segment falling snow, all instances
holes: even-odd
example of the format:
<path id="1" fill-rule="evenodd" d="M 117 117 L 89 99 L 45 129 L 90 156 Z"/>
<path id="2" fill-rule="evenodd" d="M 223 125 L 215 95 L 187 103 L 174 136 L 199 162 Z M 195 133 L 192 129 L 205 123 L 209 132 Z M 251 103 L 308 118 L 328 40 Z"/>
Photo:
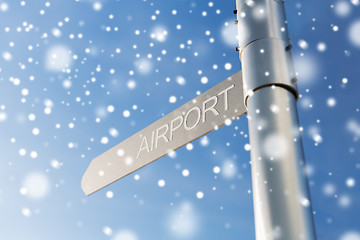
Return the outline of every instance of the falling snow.
<path id="1" fill-rule="evenodd" d="M 233 50 L 238 46 L 236 15 L 231 14 L 236 1 L 118 1 L 114 0 L 32 1 L 0 0 L 1 47 L 0 56 L 0 227 L 0 239 L 47 239 L 101 239 L 120 240 L 167 239 L 255 239 L 250 154 L 254 149 L 249 136 L 246 115 L 237 120 L 223 118 L 225 126 L 175 151 L 170 148 L 167 156 L 88 197 L 81 191 L 81 177 L 92 160 L 110 148 L 126 166 L 137 166 L 137 159 L 129 157 L 126 149 L 112 148 L 119 143 L 194 98 L 241 69 L 238 52 Z M 324 239 L 347 240 L 360 240 L 359 198 L 360 145 L 359 67 L 360 35 L 359 0 L 335 0 L 337 1 L 285 2 L 296 76 L 299 91 L 298 108 L 307 165 L 306 169 L 312 200 L 301 198 L 298 203 L 305 207 L 311 206 L 315 214 L 317 233 Z M 266 118 L 259 130 L 266 132 L 262 151 L 264 160 L 276 165 L 276 161 L 287 154 L 290 146 L 282 134 L 278 134 L 267 128 Z M 107 178 L 109 171 L 120 171 L 109 164 L 107 169 L 98 169 L 98 177 Z M 256 6 L 256 19 L 263 20 L 267 12 Z M 270 69 L 260 74 L 265 77 L 272 77 L 274 72 Z M 270 110 L 274 113 L 281 111 L 278 106 L 271 105 Z M 246 12 L 239 12 L 239 20 L 246 17 Z M 273 236 L 281 235 L 281 229 L 276 228 Z M 276 167 L 266 170 L 277 175 Z"/>

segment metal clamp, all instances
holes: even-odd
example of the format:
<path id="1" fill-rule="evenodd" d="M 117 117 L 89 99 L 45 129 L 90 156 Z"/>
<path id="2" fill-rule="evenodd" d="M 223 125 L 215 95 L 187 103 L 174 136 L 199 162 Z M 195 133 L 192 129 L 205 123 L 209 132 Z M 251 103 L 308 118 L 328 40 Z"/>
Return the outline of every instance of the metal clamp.
<path id="1" fill-rule="evenodd" d="M 243 86 L 244 90 L 245 104 L 247 107 L 247 99 L 257 90 L 264 87 L 274 86 L 273 85 L 282 87 L 292 92 L 298 100 L 297 80 L 293 69 L 293 65 L 291 59 L 290 51 L 286 51 L 286 45 L 282 40 L 270 38 L 266 38 L 255 41 L 247 46 L 243 51 L 241 56 L 242 60 L 244 85 Z"/>
<path id="2" fill-rule="evenodd" d="M 243 67 L 244 91 L 245 103 L 247 107 L 247 100 L 257 89 L 274 85 L 282 87 L 292 92 L 297 100 L 299 95 L 297 89 L 296 78 L 293 66 L 290 49 L 291 44 L 289 39 L 283 1 L 269 0 L 253 0 L 247 1 L 241 0 L 237 0 L 237 14 L 238 24 L 239 42 L 240 59 Z"/>

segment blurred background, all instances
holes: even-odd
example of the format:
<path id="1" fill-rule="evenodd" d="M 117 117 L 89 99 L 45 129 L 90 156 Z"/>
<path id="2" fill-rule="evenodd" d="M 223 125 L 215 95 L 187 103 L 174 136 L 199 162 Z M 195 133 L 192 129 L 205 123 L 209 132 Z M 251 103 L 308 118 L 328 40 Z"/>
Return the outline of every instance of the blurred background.
<path id="1" fill-rule="evenodd" d="M 0 239 L 17 240 L 109 239 L 114 240 L 227 239 L 255 239 L 253 212 L 248 129 L 246 116 L 203 137 L 87 198 L 82 191 L 80 185 L 82 176 L 92 159 L 228 77 L 241 69 L 238 53 L 233 50 L 237 46 L 234 10 L 236 0 L 134 0 L 130 1 L 120 0 L 0 0 Z M 360 0 L 302 1 L 298 0 L 285 2 L 301 98 L 298 102 L 311 193 L 318 238 L 326 240 L 360 240 L 360 97 Z"/>

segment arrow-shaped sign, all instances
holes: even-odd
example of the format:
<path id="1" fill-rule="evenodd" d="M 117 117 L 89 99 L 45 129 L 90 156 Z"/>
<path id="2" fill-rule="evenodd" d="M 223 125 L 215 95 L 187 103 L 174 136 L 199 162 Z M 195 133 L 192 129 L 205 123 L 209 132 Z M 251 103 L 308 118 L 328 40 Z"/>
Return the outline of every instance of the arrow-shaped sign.
<path id="1" fill-rule="evenodd" d="M 304 155 L 299 126 L 296 102 L 298 94 L 290 49 L 290 45 L 285 14 L 284 1 L 270 0 L 236 0 L 237 9 L 233 13 L 237 15 L 239 45 L 236 49 L 240 51 L 243 73 L 239 72 L 179 108 L 108 151 L 92 161 L 83 178 L 82 185 L 84 192 L 88 195 L 137 170 L 194 140 L 243 115 L 248 108 L 251 155 L 252 180 L 255 214 L 256 239 L 299 239 L 316 240 L 315 230 L 308 186 L 304 166 Z"/>
<path id="2" fill-rule="evenodd" d="M 226 123 L 236 119 L 246 113 L 246 108 L 244 104 L 242 77 L 241 71 L 240 71 L 177 109 L 109 150 L 93 160 L 84 174 L 82 181 L 82 188 L 87 196 L 114 182 L 147 165 L 175 150 L 222 126 Z"/>

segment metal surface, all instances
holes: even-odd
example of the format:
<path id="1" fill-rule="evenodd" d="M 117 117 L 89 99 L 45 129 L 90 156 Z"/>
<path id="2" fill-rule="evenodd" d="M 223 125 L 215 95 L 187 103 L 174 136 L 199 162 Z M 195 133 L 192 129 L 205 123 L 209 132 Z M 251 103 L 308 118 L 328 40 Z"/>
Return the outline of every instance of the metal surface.
<path id="1" fill-rule="evenodd" d="M 282 0 L 277 1 L 259 0 L 251 0 L 247 1 L 241 0 L 237 0 L 237 8 L 238 30 L 241 34 L 239 41 L 240 52 L 250 43 L 257 40 L 264 38 L 273 38 L 281 40 L 287 45 L 289 44 L 289 40 L 286 21 L 283 7 Z"/>
<path id="2" fill-rule="evenodd" d="M 280 87 L 267 87 L 256 91 L 253 96 L 248 99 L 248 107 L 249 131 L 251 147 L 252 178 L 255 213 L 256 239 L 263 240 L 273 240 L 277 239 L 290 240 L 296 240 L 300 239 L 309 240 L 315 239 L 315 233 L 312 218 L 312 211 L 310 198 L 304 168 L 305 162 L 296 106 L 296 100 L 292 93 L 285 89 Z"/>
<path id="3" fill-rule="evenodd" d="M 237 0 L 237 15 L 239 22 L 239 42 L 241 49 L 240 56 L 243 68 L 243 74 L 245 101 L 248 108 L 249 130 L 251 149 L 252 177 L 254 201 L 256 239 L 261 240 L 312 240 L 316 239 L 310 198 L 305 171 L 305 162 L 296 106 L 297 91 L 291 57 L 283 1 L 267 0 Z"/>
<path id="4" fill-rule="evenodd" d="M 243 52 L 242 57 L 243 76 L 245 80 L 243 84 L 244 85 L 245 105 L 247 105 L 247 98 L 254 93 L 253 92 L 262 87 L 268 87 L 272 85 L 278 85 L 288 89 L 290 91 L 297 97 L 298 95 L 296 79 L 288 51 L 285 51 L 286 46 L 284 42 L 280 40 L 272 38 L 266 38 L 255 41 L 246 47 Z"/>
<path id="5" fill-rule="evenodd" d="M 102 188 L 137 170 L 200 137 L 224 125 L 226 120 L 231 121 L 246 113 L 246 109 L 242 100 L 243 96 L 242 75 L 238 72 L 204 93 L 137 133 L 93 160 L 84 174 L 82 181 L 82 188 L 87 196 Z"/>
<path id="6" fill-rule="evenodd" d="M 240 59 L 242 63 L 244 80 L 244 86 L 245 106 L 247 99 L 253 92 L 262 87 L 267 87 L 271 85 L 280 85 L 292 91 L 295 96 L 298 97 L 297 84 L 294 70 L 292 64 L 287 26 L 283 3 L 282 1 L 266 0 L 251 0 L 247 1 L 241 0 L 237 0 L 237 12 L 239 39 L 240 55 Z"/>

